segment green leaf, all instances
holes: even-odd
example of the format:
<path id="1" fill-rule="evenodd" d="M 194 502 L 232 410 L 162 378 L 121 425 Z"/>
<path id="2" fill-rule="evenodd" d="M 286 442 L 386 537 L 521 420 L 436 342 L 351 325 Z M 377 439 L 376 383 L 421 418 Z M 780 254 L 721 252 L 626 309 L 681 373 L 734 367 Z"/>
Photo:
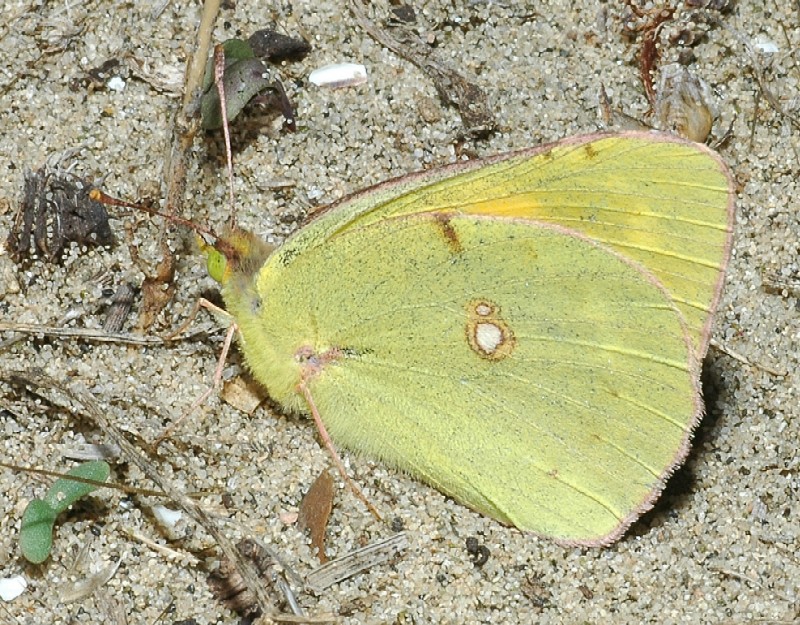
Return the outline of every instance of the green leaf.
<path id="1" fill-rule="evenodd" d="M 225 60 L 225 72 L 232 65 L 242 60 L 251 59 L 256 58 L 252 49 L 249 43 L 240 39 L 232 38 L 222 43 Z M 204 92 L 208 91 L 214 83 L 214 57 L 212 55 L 207 62 L 202 88 Z"/>
<path id="2" fill-rule="evenodd" d="M 234 119 L 254 96 L 272 88 L 274 83 L 268 68 L 258 59 L 252 58 L 238 61 L 226 66 L 222 80 L 226 98 L 226 113 L 229 121 Z M 203 96 L 201 102 L 201 124 L 204 129 L 211 130 L 220 128 L 222 124 L 219 96 L 216 86 L 212 86 Z"/>
<path id="3" fill-rule="evenodd" d="M 64 478 L 59 478 L 48 491 L 43 499 L 57 514 L 65 510 L 76 501 L 98 488 L 97 486 Z M 67 475 L 103 482 L 107 479 L 110 473 L 110 466 L 105 461 L 90 461 L 82 464 L 67 472 Z"/>
<path id="4" fill-rule="evenodd" d="M 58 478 L 43 499 L 33 499 L 26 508 L 23 514 L 20 533 L 20 548 L 25 559 L 34 564 L 39 564 L 49 556 L 52 545 L 52 532 L 57 516 L 76 501 L 98 488 L 98 486 L 65 478 Z M 92 461 L 81 464 L 69 471 L 67 475 L 104 482 L 110 474 L 110 466 L 102 461 Z"/>
<path id="5" fill-rule="evenodd" d="M 47 503 L 39 499 L 34 499 L 27 506 L 23 515 L 20 533 L 20 548 L 25 559 L 32 563 L 37 564 L 41 563 L 49 556 L 52 544 L 52 532 L 57 514 Z"/>

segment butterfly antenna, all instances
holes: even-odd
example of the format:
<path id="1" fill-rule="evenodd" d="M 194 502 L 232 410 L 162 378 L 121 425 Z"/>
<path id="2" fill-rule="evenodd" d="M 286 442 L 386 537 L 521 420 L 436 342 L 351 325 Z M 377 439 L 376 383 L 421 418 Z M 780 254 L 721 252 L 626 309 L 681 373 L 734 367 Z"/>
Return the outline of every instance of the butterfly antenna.
<path id="1" fill-rule="evenodd" d="M 163 213 L 143 204 L 130 203 L 114 198 L 95 188 L 91 190 L 89 195 L 90 199 L 107 205 L 131 208 L 142 211 L 154 216 L 160 216 L 171 222 L 184 226 L 197 233 L 211 238 L 214 242 L 213 247 L 229 259 L 233 259 L 238 256 L 238 251 L 234 246 L 211 230 L 188 220 L 176 216 Z M 235 209 L 233 185 L 233 169 L 230 135 L 226 107 L 226 101 L 223 80 L 225 65 L 225 56 L 223 46 L 219 43 L 214 50 L 214 69 L 215 83 L 218 91 L 223 125 L 228 176 L 229 196 L 231 218 L 230 220 L 231 228 L 235 228 Z"/>
<path id="2" fill-rule="evenodd" d="M 170 222 L 183 226 L 200 235 L 206 236 L 214 241 L 213 247 L 228 258 L 234 258 L 239 254 L 234 246 L 212 230 L 187 219 L 159 211 L 145 204 L 128 202 L 111 196 L 97 188 L 92 188 L 89 193 L 89 199 L 106 205 L 134 209 L 155 216 L 161 217 Z"/>
<path id="3" fill-rule="evenodd" d="M 230 211 L 231 216 L 230 221 L 230 228 L 235 228 L 236 213 L 235 208 L 233 184 L 233 169 L 231 143 L 229 127 L 226 108 L 226 101 L 224 85 L 225 56 L 224 49 L 222 44 L 217 44 L 214 49 L 214 69 L 215 83 L 219 96 L 227 164 L 229 193 Z"/>

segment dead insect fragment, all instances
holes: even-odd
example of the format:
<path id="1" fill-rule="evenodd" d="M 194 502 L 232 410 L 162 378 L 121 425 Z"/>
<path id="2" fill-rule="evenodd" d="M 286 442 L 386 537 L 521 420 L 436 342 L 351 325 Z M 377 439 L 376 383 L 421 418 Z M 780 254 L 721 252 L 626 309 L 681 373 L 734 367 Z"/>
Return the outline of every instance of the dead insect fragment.
<path id="1" fill-rule="evenodd" d="M 209 575 L 208 583 L 212 593 L 232 610 L 247 618 L 255 618 L 260 612 L 255 596 L 249 590 L 240 572 L 230 560 L 224 558 L 216 571 Z M 241 556 L 248 560 L 254 566 L 259 577 L 275 594 L 275 602 L 280 601 L 280 592 L 287 604 L 292 605 L 295 601 L 292 591 L 271 555 L 258 543 L 248 538 L 240 541 L 236 546 Z"/>
<path id="2" fill-rule="evenodd" d="M 490 550 L 485 545 L 480 543 L 477 537 L 471 536 L 466 539 L 465 544 L 467 552 L 474 565 L 479 568 L 488 562 L 490 555 Z"/>
<path id="3" fill-rule="evenodd" d="M 656 124 L 661 130 L 672 132 L 695 142 L 705 142 L 711 133 L 712 127 L 717 115 L 712 102 L 711 90 L 707 83 L 679 64 L 671 64 L 662 68 L 659 86 L 657 90 L 654 108 Z"/>
<path id="4" fill-rule="evenodd" d="M 108 221 L 108 213 L 103 205 L 88 196 L 94 187 L 89 181 L 44 167 L 25 173 L 23 194 L 13 226 L 7 240 L 7 248 L 16 263 L 33 256 L 38 252 L 51 261 L 56 260 L 70 243 L 74 242 L 79 245 L 98 246 L 112 245 L 114 240 Z"/>

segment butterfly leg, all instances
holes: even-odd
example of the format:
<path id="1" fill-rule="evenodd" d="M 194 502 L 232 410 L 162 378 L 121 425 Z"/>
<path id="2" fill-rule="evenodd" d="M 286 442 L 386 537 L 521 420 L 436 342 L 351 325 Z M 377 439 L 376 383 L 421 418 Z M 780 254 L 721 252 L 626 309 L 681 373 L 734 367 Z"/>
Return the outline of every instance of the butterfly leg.
<path id="1" fill-rule="evenodd" d="M 166 439 L 170 437 L 175 430 L 197 407 L 201 405 L 214 393 L 218 391 L 221 384 L 223 371 L 229 350 L 238 327 L 232 320 L 232 316 L 224 310 L 204 298 L 200 298 L 196 303 L 192 312 L 187 320 L 177 329 L 164 338 L 168 340 L 182 333 L 192 323 L 201 307 L 210 311 L 213 315 L 225 317 L 230 321 L 220 356 L 218 360 L 211 386 L 207 388 L 179 418 L 163 430 L 153 443 L 154 450 Z"/>
<path id="2" fill-rule="evenodd" d="M 227 326 L 235 325 L 233 322 L 233 317 L 227 311 L 204 298 L 199 298 L 196 302 L 191 312 L 185 321 L 179 327 L 163 337 L 164 341 L 169 341 L 184 333 L 187 329 L 194 321 L 201 308 L 208 310 L 215 318 L 224 320 L 223 323 Z"/>
<path id="3" fill-rule="evenodd" d="M 298 386 L 304 397 L 308 405 L 323 443 L 328 450 L 342 478 L 357 498 L 362 501 L 377 520 L 381 521 L 382 518 L 380 514 L 367 498 L 362 491 L 349 477 L 341 459 L 337 452 L 320 416 L 312 395 L 304 380 Z"/>

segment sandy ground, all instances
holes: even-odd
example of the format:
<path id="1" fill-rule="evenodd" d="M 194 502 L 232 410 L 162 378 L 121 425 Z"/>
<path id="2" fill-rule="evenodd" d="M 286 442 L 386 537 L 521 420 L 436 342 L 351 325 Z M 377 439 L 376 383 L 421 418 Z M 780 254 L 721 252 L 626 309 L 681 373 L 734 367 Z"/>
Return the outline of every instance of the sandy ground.
<path id="1" fill-rule="evenodd" d="M 316 594 L 297 590 L 306 615 L 333 613 L 344 623 L 791 623 L 798 619 L 798 442 L 798 288 L 800 127 L 770 105 L 755 77 L 759 74 L 781 108 L 798 118 L 800 14 L 795 3 L 741 1 L 710 25 L 695 24 L 683 3 L 663 34 L 663 63 L 678 59 L 679 46 L 667 43 L 671 32 L 705 30 L 689 67 L 711 85 L 720 117 L 714 132 L 732 134 L 720 150 L 738 182 L 735 246 L 714 337 L 730 349 L 787 375 L 777 376 L 712 349 L 705 363 L 707 411 L 690 457 L 659 502 L 618 544 L 606 549 L 563 548 L 477 515 L 424 485 L 366 460 L 344 455 L 352 475 L 389 519 L 400 519 L 411 545 L 400 557 Z M 293 231 L 308 210 L 382 179 L 456 160 L 456 152 L 488 155 L 599 129 L 598 95 L 603 83 L 616 107 L 641 118 L 647 109 L 636 60 L 639 44 L 622 35 L 623 2 L 548 0 L 534 4 L 429 1 L 418 7 L 417 29 L 434 37 L 440 57 L 472 75 L 487 92 L 500 129 L 485 140 L 460 140 L 463 130 L 456 110 L 442 105 L 430 81 L 417 68 L 374 42 L 339 3 L 326 0 L 281 2 L 282 10 L 251 0 L 241 0 L 219 20 L 219 40 L 277 22 L 288 34 L 307 36 L 314 48 L 305 60 L 279 68 L 297 112 L 298 132 L 281 132 L 280 121 L 237 131 L 235 184 L 241 224 L 278 240 Z M 23 171 L 69 152 L 63 163 L 124 199 L 161 196 L 162 169 L 176 97 L 131 73 L 125 61 L 115 71 L 121 89 L 86 87 L 86 72 L 110 59 L 135 58 L 145 73 L 177 90 L 199 16 L 197 4 L 171 2 L 154 18 L 157 2 L 35 2 L 6 0 L 0 41 L 0 235 L 5 239 L 21 189 Z M 204 580 L 217 555 L 209 538 L 184 519 L 168 534 L 154 520 L 151 499 L 101 490 L 57 524 L 53 557 L 41 567 L 25 564 L 15 543 L 25 503 L 45 489 L 44 478 L 1 469 L 0 577 L 24 576 L 29 587 L 17 600 L 0 603 L 0 621 L 7 623 L 148 623 L 159 622 L 236 623 L 238 617 L 212 597 Z M 212 398 L 164 448 L 161 470 L 187 491 L 202 491 L 207 509 L 229 520 L 230 536 L 254 535 L 272 545 L 303 576 L 317 564 L 304 532 L 282 522 L 329 460 L 309 422 L 259 409 L 250 417 Z M 0 352 L 0 370 L 40 367 L 63 384 L 90 392 L 133 438 L 151 439 L 203 391 L 212 376 L 223 333 L 213 332 L 176 345 L 144 348 L 29 336 Z M 112 250 L 70 250 L 60 264 L 15 265 L 6 253 L 0 257 L 0 320 L 74 327 L 101 327 L 108 293 L 124 282 L 140 285 L 144 274 L 130 258 L 124 226 L 135 218 L 118 210 L 111 222 L 120 243 Z M 0 408 L 4 460 L 59 470 L 70 466 L 64 450 L 98 438 L 96 431 L 27 394 L 2 385 Z M 228 213 L 218 142 L 198 142 L 187 185 L 187 214 L 200 223 L 223 224 Z M 389 524 L 378 523 L 338 480 L 327 550 L 334 557 L 393 534 Z M 188 237 L 174 244 L 179 254 L 176 296 L 158 322 L 162 331 L 183 321 L 197 298 L 215 289 Z M 337 92 L 313 87 L 305 78 L 313 68 L 347 59 L 367 65 L 369 83 Z M 89 597 L 65 604 L 71 585 L 118 560 L 122 563 L 112 580 Z M 142 222 L 130 239 L 150 258 L 157 229 Z M 464 546 L 473 536 L 492 553 L 485 565 L 476 568 Z M 123 464 L 114 468 L 115 480 L 150 487 L 137 470 Z M 165 555 L 130 533 L 173 548 L 178 556 Z M 228 366 L 234 374 L 241 360 L 235 353 Z M 124 329 L 134 330 L 136 307 Z"/>

